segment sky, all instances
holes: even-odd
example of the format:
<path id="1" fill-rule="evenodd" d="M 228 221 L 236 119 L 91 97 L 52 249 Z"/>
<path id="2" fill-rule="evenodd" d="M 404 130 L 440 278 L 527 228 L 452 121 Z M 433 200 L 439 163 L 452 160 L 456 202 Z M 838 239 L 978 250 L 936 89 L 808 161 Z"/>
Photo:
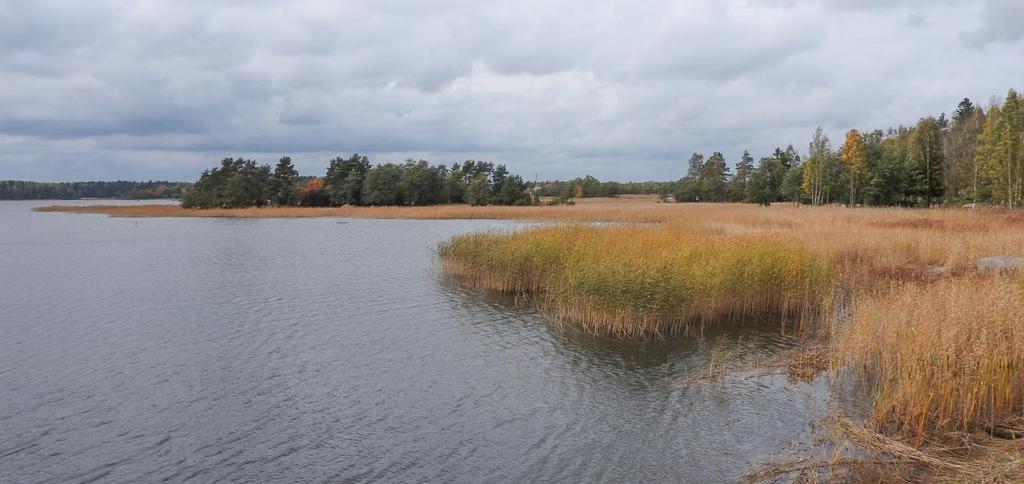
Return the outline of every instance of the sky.
<path id="1" fill-rule="evenodd" d="M 1011 88 L 1024 89 L 1024 0 L 640 0 L 595 2 L 591 0 L 379 0 L 369 1 L 150 0 L 116 1 L 0 0 L 0 178 L 51 181 L 118 179 L 190 180 L 225 156 L 241 156 L 269 163 L 289 154 L 303 175 L 322 175 L 329 159 L 357 152 L 376 162 L 399 162 L 410 158 L 449 163 L 469 159 L 499 161 L 527 179 L 567 179 L 587 174 L 613 180 L 671 180 L 683 175 L 690 153 L 721 151 L 732 164 L 746 148 L 757 158 L 792 143 L 802 154 L 819 124 L 838 147 L 846 130 L 913 124 L 922 116 L 949 113 L 964 96 L 986 104 Z"/>

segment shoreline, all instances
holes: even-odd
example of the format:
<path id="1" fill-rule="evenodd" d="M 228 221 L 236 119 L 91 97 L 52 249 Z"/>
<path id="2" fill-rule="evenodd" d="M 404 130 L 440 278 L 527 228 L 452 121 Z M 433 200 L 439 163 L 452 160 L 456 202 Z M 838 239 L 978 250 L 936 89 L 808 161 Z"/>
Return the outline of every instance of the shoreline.
<path id="1" fill-rule="evenodd" d="M 811 465 L 866 480 L 930 479 L 947 473 L 969 481 L 1016 479 L 1024 476 L 1024 457 L 1017 444 L 1024 433 L 1023 394 L 1018 386 L 1024 355 L 1018 350 L 1024 342 L 1024 285 L 1012 265 L 992 269 L 983 262 L 989 259 L 1021 260 L 1024 219 L 1010 211 L 926 210 L 750 208 L 735 205 L 722 210 L 683 206 L 669 222 L 650 229 L 631 226 L 614 228 L 544 227 L 508 233 L 473 233 L 454 237 L 438 249 L 446 273 L 465 286 L 515 295 L 534 295 L 551 318 L 591 333 L 630 338 L 661 335 L 674 323 L 721 321 L 723 316 L 768 310 L 759 319 L 767 330 L 788 328 L 775 323 L 778 302 L 796 301 L 798 308 L 820 308 L 807 323 L 807 348 L 821 347 L 788 363 L 786 372 L 810 379 L 827 370 L 837 384 L 833 391 L 844 393 L 843 384 L 852 384 L 873 408 L 863 423 L 855 423 L 838 413 L 833 420 L 836 454 Z M 751 474 L 752 480 L 811 470 L 801 462 L 779 462 Z M 808 276 L 819 263 L 836 278 Z M 786 286 L 833 291 L 779 293 Z"/>
<path id="2" fill-rule="evenodd" d="M 239 209 L 186 209 L 173 205 L 40 206 L 36 211 L 102 214 L 118 217 L 186 217 L 287 218 L 332 217 L 399 219 L 494 219 L 572 223 L 605 222 L 626 224 L 617 228 L 588 229 L 581 240 L 560 236 L 580 230 L 566 227 L 457 236 L 440 254 L 442 262 L 466 264 L 461 284 L 480 289 L 498 289 L 515 295 L 551 285 L 557 297 L 543 301 L 554 317 L 581 318 L 595 329 L 626 336 L 661 332 L 645 325 L 658 318 L 753 313 L 772 305 L 758 298 L 759 292 L 801 280 L 800 264 L 764 265 L 802 253 L 827 263 L 835 278 L 826 284 L 849 301 L 849 307 L 840 311 L 826 292 L 815 305 L 827 309 L 812 326 L 808 343 L 825 348 L 788 363 L 786 371 L 809 379 L 826 370 L 859 384 L 876 408 L 863 424 L 850 424 L 837 415 L 836 436 L 860 450 L 853 454 L 835 456 L 852 471 L 887 477 L 957 475 L 966 480 L 1016 478 L 1024 474 L 1024 459 L 1017 440 L 998 439 L 987 428 L 1015 435 L 1021 429 L 1024 394 L 1017 385 L 1024 358 L 1019 349 L 1024 343 L 1024 290 L 1020 277 L 1006 270 L 988 270 L 981 262 L 989 258 L 1024 258 L 1024 213 L 1000 209 L 936 208 L 932 209 L 762 206 L 743 204 L 658 204 L 654 198 L 580 199 L 576 205 L 527 207 L 448 205 L 417 207 L 274 207 Z M 638 324 L 622 326 L 619 318 L 639 315 Z M 799 471 L 783 463 L 769 474 Z M 949 451 L 965 441 L 970 451 Z M 811 278 L 807 282 L 817 288 L 827 283 Z M 994 469 L 985 466 L 994 460 L 1003 464 Z M 683 294 L 700 296 L 680 302 Z M 698 292 L 709 281 L 719 282 Z M 822 470 L 833 464 L 819 461 Z M 748 296 L 733 302 L 734 294 Z"/>
<path id="3" fill-rule="evenodd" d="M 585 199 L 574 205 L 499 206 L 495 205 L 477 206 L 454 204 L 423 206 L 353 206 L 349 205 L 337 207 L 279 207 L 275 206 L 242 208 L 205 209 L 183 208 L 179 205 L 163 204 L 120 205 L 113 204 L 91 205 L 69 205 L 57 204 L 34 208 L 33 211 L 81 214 L 100 214 L 116 217 L 140 218 L 144 217 L 233 218 L 331 218 L 430 219 L 436 220 L 463 219 L 583 222 L 624 222 L 655 223 L 666 222 L 679 212 L 680 205 L 661 203 L 653 196 Z"/>

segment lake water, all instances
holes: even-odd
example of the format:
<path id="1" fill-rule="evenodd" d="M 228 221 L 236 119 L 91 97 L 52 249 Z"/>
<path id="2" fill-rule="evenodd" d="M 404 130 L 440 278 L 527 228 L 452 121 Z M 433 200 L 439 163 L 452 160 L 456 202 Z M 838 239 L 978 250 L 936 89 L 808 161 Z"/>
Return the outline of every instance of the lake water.
<path id="1" fill-rule="evenodd" d="M 29 208 L 54 202 L 0 202 L 0 482 L 209 482 L 219 480 L 269 482 L 524 482 L 710 482 L 733 481 L 795 441 L 807 440 L 809 425 L 828 406 L 824 384 L 789 383 L 783 376 L 739 376 L 712 383 L 688 383 L 688 376 L 705 369 L 716 344 L 741 357 L 765 355 L 793 345 L 787 338 L 761 333 L 641 342 L 610 341 L 559 330 L 535 310 L 447 283 L 437 272 L 433 248 L 452 235 L 478 230 L 514 228 L 511 222 L 314 219 L 134 219 L 33 212 Z"/>

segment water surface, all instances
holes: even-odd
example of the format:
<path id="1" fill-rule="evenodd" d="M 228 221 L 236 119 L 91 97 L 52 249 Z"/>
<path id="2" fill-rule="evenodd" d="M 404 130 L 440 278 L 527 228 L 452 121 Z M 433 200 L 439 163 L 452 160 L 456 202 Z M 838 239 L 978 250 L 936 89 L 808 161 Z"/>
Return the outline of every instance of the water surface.
<path id="1" fill-rule="evenodd" d="M 416 220 L 129 218 L 32 212 L 28 209 L 53 202 L 0 202 L 0 482 L 209 482 L 217 480 L 284 482 L 448 481 L 731 482 L 795 440 L 806 438 L 809 423 L 826 408 L 821 387 L 786 382 L 785 377 L 729 378 L 719 383 L 687 383 L 686 376 L 705 369 L 718 336 L 642 342 L 615 342 L 557 330 L 537 311 L 450 284 L 437 275 L 433 249 L 445 238 L 468 231 L 516 227 L 503 221 L 420 221 Z M 746 332 L 730 336 L 719 345 L 740 356 L 755 358 L 794 345 L 777 335 Z"/>

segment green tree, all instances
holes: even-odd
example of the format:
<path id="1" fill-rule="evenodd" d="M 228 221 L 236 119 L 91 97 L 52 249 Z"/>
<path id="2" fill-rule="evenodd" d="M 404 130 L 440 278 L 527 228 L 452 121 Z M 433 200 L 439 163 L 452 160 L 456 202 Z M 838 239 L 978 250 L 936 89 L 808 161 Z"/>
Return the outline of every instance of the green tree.
<path id="1" fill-rule="evenodd" d="M 442 166 L 432 166 L 425 160 L 414 161 L 408 160 L 402 167 L 400 190 L 404 197 L 404 203 L 411 205 L 429 205 L 447 202 L 445 181 L 447 177 L 446 168 Z"/>
<path id="2" fill-rule="evenodd" d="M 746 198 L 752 202 L 767 206 L 772 203 L 780 200 L 780 191 L 787 169 L 781 156 L 762 157 L 757 167 L 752 174 L 747 189 Z M 784 152 L 776 150 L 776 155 Z"/>
<path id="3" fill-rule="evenodd" d="M 445 190 L 451 203 L 463 203 L 465 189 L 464 178 L 461 164 L 457 163 L 453 163 L 450 169 L 447 170 L 447 175 L 445 181 Z"/>
<path id="4" fill-rule="evenodd" d="M 964 98 L 957 107 L 943 145 L 945 165 L 944 170 L 946 177 L 946 200 L 955 198 L 961 202 L 978 203 L 981 199 L 982 169 L 977 160 L 977 149 L 980 136 L 984 127 L 985 117 L 983 110 L 976 106 L 968 99 Z"/>
<path id="5" fill-rule="evenodd" d="M 1020 206 L 1024 192 L 1024 137 L 1024 107 L 1019 95 L 1012 88 L 1001 106 L 992 106 L 989 110 L 979 142 L 977 154 L 978 162 L 985 167 L 987 178 L 990 184 L 993 200 L 1011 208 Z"/>
<path id="6" fill-rule="evenodd" d="M 910 138 L 910 156 L 913 163 L 913 169 L 911 181 L 911 191 L 915 195 L 924 197 L 925 206 L 931 206 L 934 198 L 943 196 L 945 190 L 943 170 L 944 162 L 942 126 L 939 120 L 932 116 L 921 119 L 915 127 Z"/>
<path id="7" fill-rule="evenodd" d="M 734 201 L 741 201 L 745 199 L 747 185 L 754 168 L 754 161 L 749 152 L 745 149 L 740 160 L 736 166 L 736 172 L 731 184 L 731 196 Z"/>
<path id="8" fill-rule="evenodd" d="M 963 98 L 959 103 L 954 113 L 953 123 L 963 122 L 972 117 L 978 109 L 969 98 Z"/>
<path id="9" fill-rule="evenodd" d="M 188 208 L 235 208 L 265 205 L 271 198 L 271 171 L 269 165 L 261 165 L 252 160 L 226 158 L 221 161 L 221 166 L 203 172 L 191 192 L 185 195 L 182 200 L 182 206 Z"/>
<path id="10" fill-rule="evenodd" d="M 527 185 L 520 176 L 510 174 L 505 166 L 501 164 L 496 164 L 491 175 L 491 193 L 488 203 L 498 205 L 528 205 L 532 203 L 532 199 L 527 189 Z M 586 181 L 590 194 L 585 196 L 597 196 L 601 185 L 596 179 L 588 175 Z"/>
<path id="11" fill-rule="evenodd" d="M 362 192 L 365 178 L 370 168 L 369 160 L 364 156 L 354 154 L 346 160 L 340 157 L 331 160 L 324 178 L 326 192 L 333 206 L 357 204 L 363 199 Z"/>
<path id="12" fill-rule="evenodd" d="M 699 182 L 701 174 L 704 168 L 704 155 L 696 152 L 691 155 L 691 156 L 688 162 L 687 176 L 693 180 Z"/>
<path id="13" fill-rule="evenodd" d="M 719 152 L 714 152 L 703 165 L 699 177 L 699 191 L 701 200 L 711 202 L 721 202 L 727 200 L 728 188 L 728 173 L 729 169 L 723 154 Z"/>
<path id="14" fill-rule="evenodd" d="M 377 165 L 366 172 L 361 193 L 362 197 L 361 202 L 365 205 L 377 206 L 396 205 L 403 205 L 402 180 L 402 169 L 397 165 L 390 163 Z M 336 203 L 332 198 L 332 204 Z"/>
<path id="15" fill-rule="evenodd" d="M 910 162 L 908 152 L 908 141 L 910 131 L 902 127 L 896 130 L 891 129 L 886 133 L 876 132 L 866 138 L 866 149 L 871 167 L 865 178 L 865 195 L 870 204 L 877 205 L 901 205 L 906 203 L 906 195 L 908 191 Z"/>
<path id="16" fill-rule="evenodd" d="M 485 173 L 480 173 L 473 178 L 466 190 L 465 195 L 465 202 L 474 206 L 482 206 L 490 203 L 491 188 Z"/>
<path id="17" fill-rule="evenodd" d="M 285 156 L 281 158 L 275 168 L 271 178 L 271 197 L 276 204 L 284 206 L 293 205 L 298 203 L 298 190 L 297 183 L 300 176 L 291 161 L 290 157 Z"/>
<path id="18" fill-rule="evenodd" d="M 779 195 L 782 200 L 790 201 L 796 205 L 801 204 L 802 194 L 803 168 L 803 164 L 799 162 L 794 162 L 785 172 L 779 190 Z"/>

